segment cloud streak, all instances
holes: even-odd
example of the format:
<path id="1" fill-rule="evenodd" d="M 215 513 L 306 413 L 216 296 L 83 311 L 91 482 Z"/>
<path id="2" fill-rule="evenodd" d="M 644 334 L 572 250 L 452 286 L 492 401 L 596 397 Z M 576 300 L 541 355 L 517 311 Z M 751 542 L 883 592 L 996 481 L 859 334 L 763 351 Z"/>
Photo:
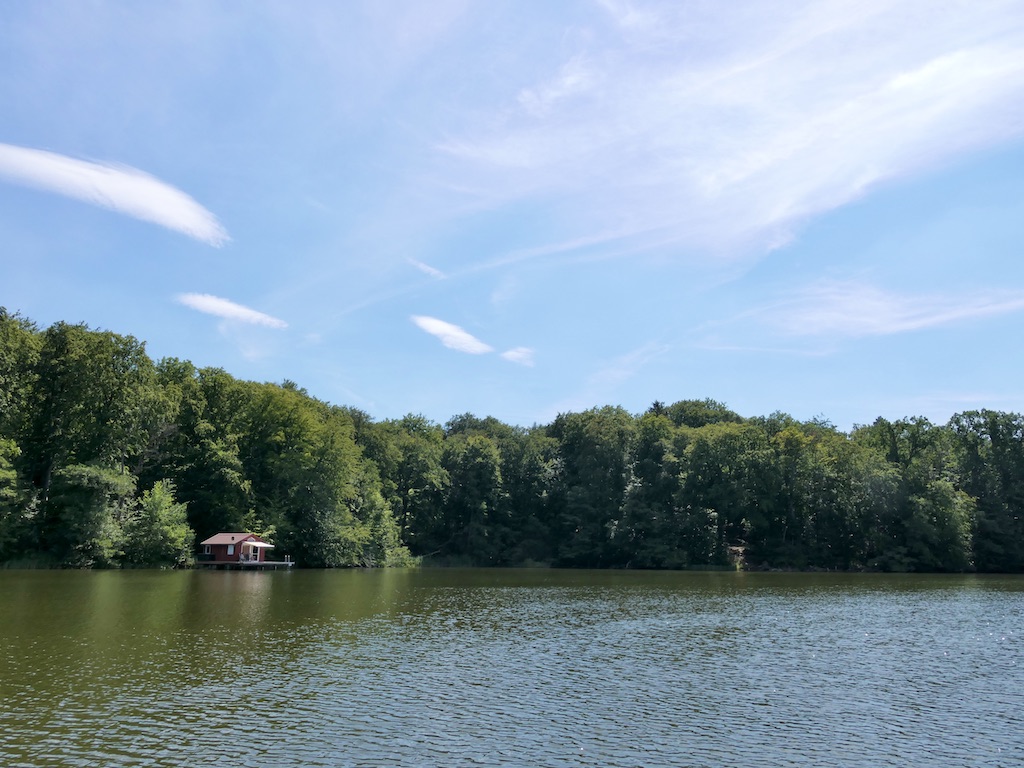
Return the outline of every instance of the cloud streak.
<path id="1" fill-rule="evenodd" d="M 494 348 L 458 326 L 439 319 L 427 316 L 411 316 L 412 322 L 423 331 L 439 339 L 445 347 L 469 354 L 479 355 L 494 352 Z M 521 346 L 513 348 L 499 354 L 502 359 L 526 367 L 534 367 L 534 353 L 533 349 Z"/>
<path id="2" fill-rule="evenodd" d="M 965 152 L 994 145 L 1024 134 L 1024 6 L 1003 0 L 937 7 L 929 0 L 798 0 L 781 5 L 773 0 L 720 4 L 603 1 L 608 24 L 592 26 L 549 74 L 464 122 L 468 127 L 439 144 L 439 151 L 456 162 L 459 188 L 473 190 L 492 207 L 527 199 L 548 200 L 566 223 L 565 240 L 609 227 L 649 239 L 657 231 L 655 248 L 693 248 L 729 252 L 743 246 L 767 251 L 788 242 L 806 219 L 849 203 L 880 184 L 945 163 Z"/>
<path id="3" fill-rule="evenodd" d="M 207 294 L 191 293 L 177 295 L 176 300 L 183 305 L 204 313 L 230 320 L 277 329 L 283 329 L 288 327 L 286 322 L 277 318 L 223 298 Z"/>
<path id="4" fill-rule="evenodd" d="M 528 367 L 534 367 L 534 351 L 526 347 L 517 347 L 501 353 L 501 357 L 507 361 Z"/>
<path id="5" fill-rule="evenodd" d="M 1024 310 L 1024 292 L 992 292 L 963 296 L 933 295 L 908 296 L 884 291 L 868 284 L 856 282 L 824 282 L 809 287 L 788 300 L 754 313 L 755 317 L 769 324 L 786 336 L 849 338 L 890 335 L 917 331 Z"/>
<path id="6" fill-rule="evenodd" d="M 478 339 L 460 327 L 442 320 L 427 316 L 411 316 L 412 322 L 425 332 L 438 338 L 444 346 L 454 350 L 470 354 L 485 354 L 494 350 L 491 346 Z"/>
<path id="7" fill-rule="evenodd" d="M 407 259 L 409 264 L 430 277 L 437 279 L 443 279 L 447 276 L 442 271 L 416 259 L 411 258 Z"/>
<path id="8" fill-rule="evenodd" d="M 0 143 L 0 178 L 9 182 L 66 196 L 176 231 L 218 248 L 230 239 L 226 231 L 214 215 L 184 192 L 140 170 L 126 166 L 85 161 L 46 151 Z"/>
<path id="9" fill-rule="evenodd" d="M 647 366 L 670 351 L 671 347 L 665 343 L 651 341 L 644 344 L 622 355 L 606 361 L 586 377 L 579 391 L 547 408 L 542 415 L 542 420 L 550 420 L 560 413 L 593 407 L 595 403 L 607 403 L 616 401 L 616 395 L 624 384 L 635 377 Z"/>

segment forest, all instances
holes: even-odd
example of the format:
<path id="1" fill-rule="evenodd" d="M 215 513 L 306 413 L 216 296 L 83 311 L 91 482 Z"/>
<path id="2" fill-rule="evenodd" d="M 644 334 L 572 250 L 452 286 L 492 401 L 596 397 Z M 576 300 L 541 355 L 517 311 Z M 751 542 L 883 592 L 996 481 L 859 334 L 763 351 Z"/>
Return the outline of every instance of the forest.
<path id="1" fill-rule="evenodd" d="M 303 567 L 382 567 L 414 564 L 658 569 L 721 568 L 946 572 L 1021 572 L 1024 568 L 1024 416 L 989 410 L 961 412 L 942 425 L 917 417 L 858 426 L 845 434 L 823 418 L 801 422 L 783 413 L 744 418 L 713 399 L 655 402 L 640 415 L 612 405 L 558 415 L 551 424 L 522 427 L 463 413 L 440 425 L 418 415 L 378 421 L 362 411 L 317 400 L 294 382 L 256 383 L 176 359 L 152 360 L 136 338 L 61 322 L 42 330 L 29 319 L 0 308 L 0 563 L 8 567 L 187 567 L 194 562 L 196 542 L 221 530 L 261 533 Z"/>

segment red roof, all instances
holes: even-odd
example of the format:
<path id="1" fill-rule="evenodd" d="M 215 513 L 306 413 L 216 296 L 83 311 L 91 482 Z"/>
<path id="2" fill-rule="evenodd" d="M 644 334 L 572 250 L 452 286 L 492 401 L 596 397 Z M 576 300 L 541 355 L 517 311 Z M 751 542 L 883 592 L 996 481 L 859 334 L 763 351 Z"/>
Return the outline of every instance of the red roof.
<path id="1" fill-rule="evenodd" d="M 248 541 L 264 542 L 262 538 L 254 534 L 246 532 L 221 532 L 201 542 L 200 545 L 223 545 L 236 544 Z"/>

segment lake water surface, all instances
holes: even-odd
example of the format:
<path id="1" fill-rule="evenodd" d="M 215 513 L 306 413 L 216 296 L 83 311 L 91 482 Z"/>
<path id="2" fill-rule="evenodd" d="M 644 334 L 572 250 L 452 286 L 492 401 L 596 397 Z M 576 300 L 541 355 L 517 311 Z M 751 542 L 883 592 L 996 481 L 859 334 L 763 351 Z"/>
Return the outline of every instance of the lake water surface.
<path id="1" fill-rule="evenodd" d="M 0 572 L 0 765 L 5 766 L 744 766 L 1024 766 L 1024 581 L 1022 577 L 620 572 L 468 569 L 267 573 L 213 572 Z"/>

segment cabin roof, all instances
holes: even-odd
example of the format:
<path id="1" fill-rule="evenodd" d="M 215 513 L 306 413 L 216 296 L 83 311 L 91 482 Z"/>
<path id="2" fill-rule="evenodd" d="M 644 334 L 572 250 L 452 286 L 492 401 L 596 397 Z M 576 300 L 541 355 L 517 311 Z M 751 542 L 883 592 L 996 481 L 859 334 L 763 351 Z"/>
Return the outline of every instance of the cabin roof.
<path id="1" fill-rule="evenodd" d="M 258 542 L 269 546 L 273 546 L 264 542 L 262 538 L 254 534 L 247 532 L 221 532 L 199 543 L 202 545 L 219 545 L 238 544 L 246 542 Z"/>

